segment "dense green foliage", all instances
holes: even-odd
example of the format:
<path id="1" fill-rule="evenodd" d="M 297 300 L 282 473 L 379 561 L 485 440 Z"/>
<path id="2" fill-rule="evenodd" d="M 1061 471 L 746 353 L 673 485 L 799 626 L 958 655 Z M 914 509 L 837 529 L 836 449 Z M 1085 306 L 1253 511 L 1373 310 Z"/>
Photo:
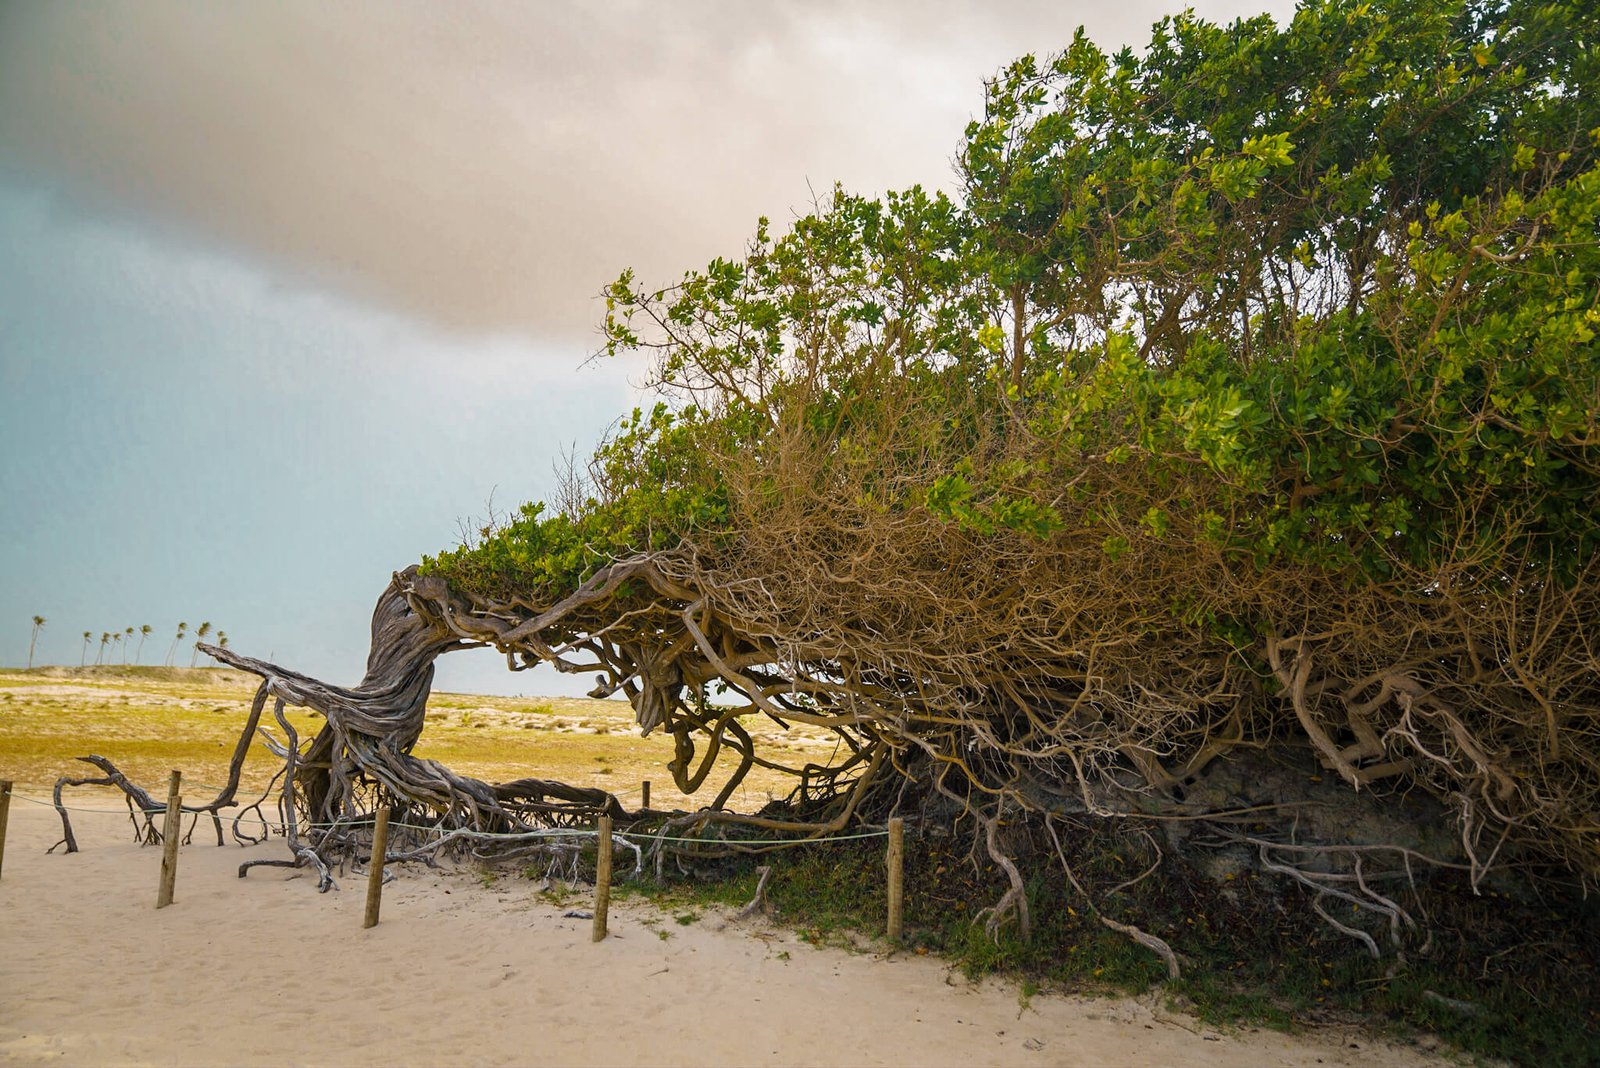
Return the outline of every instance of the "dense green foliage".
<path id="1" fill-rule="evenodd" d="M 580 515 L 543 518 L 535 505 L 478 556 L 512 580 L 568 589 L 587 566 L 728 522 L 715 455 L 758 446 L 782 427 L 786 406 L 803 406 L 806 431 L 845 451 L 887 416 L 871 395 L 881 373 L 914 376 L 919 413 L 946 452 L 978 444 L 972 414 L 1004 410 L 1000 430 L 1049 437 L 1055 464 L 1096 456 L 1145 465 L 1155 481 L 1200 462 L 1221 499 L 1185 508 L 1186 531 L 1258 554 L 1389 574 L 1394 554 L 1425 564 L 1453 551 L 1464 517 L 1446 502 L 1471 500 L 1470 536 L 1541 540 L 1569 576 L 1593 551 L 1596 299 L 1599 108 L 1581 88 L 1597 80 L 1587 4 L 1311 4 L 1281 33 L 1265 17 L 1220 28 L 1185 15 L 1159 24 L 1147 53 L 1106 56 L 1083 36 L 1049 64 L 1022 59 L 991 84 L 985 118 L 966 132 L 966 205 L 914 189 L 876 201 L 841 194 L 778 240 L 762 224 L 744 262 L 718 261 L 669 290 L 644 291 L 626 273 L 609 295 L 609 351 L 659 345 L 661 387 L 693 403 L 634 415 L 598 454 L 603 495 Z M 931 506 L 986 533 L 992 523 L 1045 535 L 1060 522 L 1043 500 L 1031 509 L 1006 484 L 1028 473 L 985 470 L 981 494 L 967 463 L 882 500 L 887 507 Z M 1167 534 L 1172 517 L 1139 515 L 1150 535 Z M 940 414 L 970 425 L 939 427 Z"/>
<path id="2" fill-rule="evenodd" d="M 599 567 L 637 552 L 680 553 L 709 588 L 741 590 L 716 606 L 818 678 L 840 679 L 883 708 L 970 715 L 1009 771 L 947 755 L 980 790 L 1022 792 L 1018 760 L 1041 760 L 1060 778 L 1067 747 L 1134 761 L 1155 783 L 1198 773 L 1218 746 L 1298 735 L 1353 784 L 1412 775 L 1459 809 L 1472 862 L 1494 854 L 1493 824 L 1593 872 L 1600 766 L 1594 606 L 1600 498 L 1600 99 L 1600 11 L 1585 0 L 1313 0 L 1282 29 L 1264 17 L 1220 27 L 1186 14 L 1158 23 L 1147 49 L 1107 55 L 1081 35 L 1056 57 L 1021 59 L 996 77 L 960 151 L 961 196 L 912 189 L 871 200 L 840 191 L 780 236 L 761 223 L 746 253 L 654 290 L 625 273 L 608 291 L 607 351 L 654 350 L 661 404 L 627 420 L 593 458 L 591 483 L 551 516 L 539 508 L 428 564 L 472 597 L 539 608 L 559 602 Z M 1101 711 L 1093 731 L 1074 717 L 1085 700 Z M 857 682 L 846 649 L 877 665 Z"/>

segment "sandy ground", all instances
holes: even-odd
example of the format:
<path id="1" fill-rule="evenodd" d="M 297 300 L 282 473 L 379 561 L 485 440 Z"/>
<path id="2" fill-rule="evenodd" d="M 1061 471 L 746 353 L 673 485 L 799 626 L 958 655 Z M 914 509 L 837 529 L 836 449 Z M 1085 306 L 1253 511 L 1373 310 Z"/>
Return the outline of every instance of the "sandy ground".
<path id="1" fill-rule="evenodd" d="M 280 840 L 252 849 L 198 844 L 182 848 L 174 906 L 153 909 L 160 853 L 131 844 L 125 815 L 80 815 L 74 819 L 84 850 L 72 856 L 43 854 L 60 833 L 53 811 L 14 800 L 0 888 L 0 1064 L 319 1065 L 1413 1065 L 1445 1063 L 1420 1052 L 1345 1033 L 1219 1032 L 1160 1010 L 1159 1002 L 1035 996 L 1026 1008 L 1008 983 L 971 984 L 933 959 L 902 954 L 886 958 L 813 947 L 762 923 L 728 923 L 709 916 L 685 927 L 642 903 L 613 909 L 610 939 L 592 944 L 589 921 L 566 918 L 522 879 L 503 879 L 486 888 L 470 872 L 442 873 L 408 865 L 384 892 L 382 924 L 362 930 L 364 877 L 346 876 L 342 891 L 318 895 L 310 878 L 278 869 L 258 869 L 240 881 L 235 869 L 244 858 L 285 856 Z"/>

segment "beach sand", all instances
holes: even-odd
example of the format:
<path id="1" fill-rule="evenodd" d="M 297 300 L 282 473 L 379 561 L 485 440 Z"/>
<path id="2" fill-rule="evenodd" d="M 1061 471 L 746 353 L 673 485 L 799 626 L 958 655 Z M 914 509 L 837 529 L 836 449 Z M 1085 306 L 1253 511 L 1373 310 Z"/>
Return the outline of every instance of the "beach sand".
<path id="1" fill-rule="evenodd" d="M 174 905 L 154 910 L 160 850 L 133 845 L 126 814 L 77 814 L 81 853 L 44 855 L 61 830 L 52 810 L 14 799 L 0 885 L 0 1063 L 123 1065 L 1327 1065 L 1414 1065 L 1446 1063 L 1419 1050 L 1340 1030 L 1287 1035 L 1266 1030 L 1223 1031 L 1162 1011 L 1160 995 L 1138 1000 L 1035 996 L 1024 1006 L 1014 985 L 991 979 L 975 985 L 933 958 L 818 949 L 763 921 L 730 922 L 709 914 L 686 926 L 642 902 L 613 905 L 609 939 L 592 944 L 589 920 L 567 918 L 527 880 L 508 876 L 487 886 L 473 873 L 404 865 L 385 889 L 381 924 L 362 929 L 365 877 L 347 873 L 339 891 L 319 896 L 313 878 L 283 869 L 255 869 L 244 881 L 235 876 L 243 859 L 287 856 L 281 839 L 250 849 L 210 845 L 208 824 L 181 850 Z"/>

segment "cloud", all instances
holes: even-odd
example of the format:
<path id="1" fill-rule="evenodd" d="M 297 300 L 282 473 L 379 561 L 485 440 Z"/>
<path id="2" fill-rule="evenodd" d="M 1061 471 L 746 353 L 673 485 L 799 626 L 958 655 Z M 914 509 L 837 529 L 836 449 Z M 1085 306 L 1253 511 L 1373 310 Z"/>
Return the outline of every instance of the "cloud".
<path id="1" fill-rule="evenodd" d="M 225 623 L 243 649 L 264 655 L 274 649 L 323 678 L 358 679 L 372 603 L 393 569 L 456 543 L 459 519 L 483 514 L 491 494 L 501 510 L 553 492 L 553 465 L 568 447 L 582 455 L 634 399 L 625 363 L 606 361 L 577 373 L 577 350 L 512 334 L 454 332 L 318 289 L 246 258 L 114 215 L 85 214 L 49 192 L 0 182 L 0 469 L 1 619 L 44 614 L 61 625 L 40 655 L 69 664 L 79 629 L 202 615 Z M 21 662 L 14 628 L 0 628 L 0 663 Z"/>
<path id="2" fill-rule="evenodd" d="M 1065 4 L 814 4 L 684 3 L 518 4 L 481 2 L 323 4 L 296 0 L 268 5 L 16 4 L 0 8 L 0 142 L 11 169 L 72 183 L 81 195 L 110 200 L 275 260 L 346 292 L 454 327 L 528 333 L 580 344 L 595 342 L 595 294 L 626 265 L 663 281 L 717 254 L 736 254 L 761 213 L 782 220 L 836 180 L 864 192 L 911 184 L 947 185 L 962 125 L 981 104 L 981 79 L 1021 51 L 1059 48 L 1080 20 L 1106 45 L 1141 40 L 1163 6 L 1145 0 L 1092 11 Z"/>

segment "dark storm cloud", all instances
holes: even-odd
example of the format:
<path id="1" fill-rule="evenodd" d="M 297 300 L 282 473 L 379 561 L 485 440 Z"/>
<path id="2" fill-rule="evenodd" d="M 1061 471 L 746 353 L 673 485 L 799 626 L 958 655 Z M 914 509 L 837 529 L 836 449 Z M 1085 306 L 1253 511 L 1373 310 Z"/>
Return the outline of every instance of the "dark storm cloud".
<path id="1" fill-rule="evenodd" d="M 0 9 L 0 163 L 278 261 L 351 293 L 456 327 L 592 339 L 596 291 L 626 265 L 663 281 L 716 254 L 737 254 L 760 213 L 781 220 L 837 180 L 864 192 L 919 182 L 947 186 L 961 127 L 981 105 L 980 80 L 1017 53 L 1059 49 L 1080 21 L 1107 46 L 1142 40 L 1165 5 L 984 4 L 532 3 L 292 4 L 12 4 Z"/>

